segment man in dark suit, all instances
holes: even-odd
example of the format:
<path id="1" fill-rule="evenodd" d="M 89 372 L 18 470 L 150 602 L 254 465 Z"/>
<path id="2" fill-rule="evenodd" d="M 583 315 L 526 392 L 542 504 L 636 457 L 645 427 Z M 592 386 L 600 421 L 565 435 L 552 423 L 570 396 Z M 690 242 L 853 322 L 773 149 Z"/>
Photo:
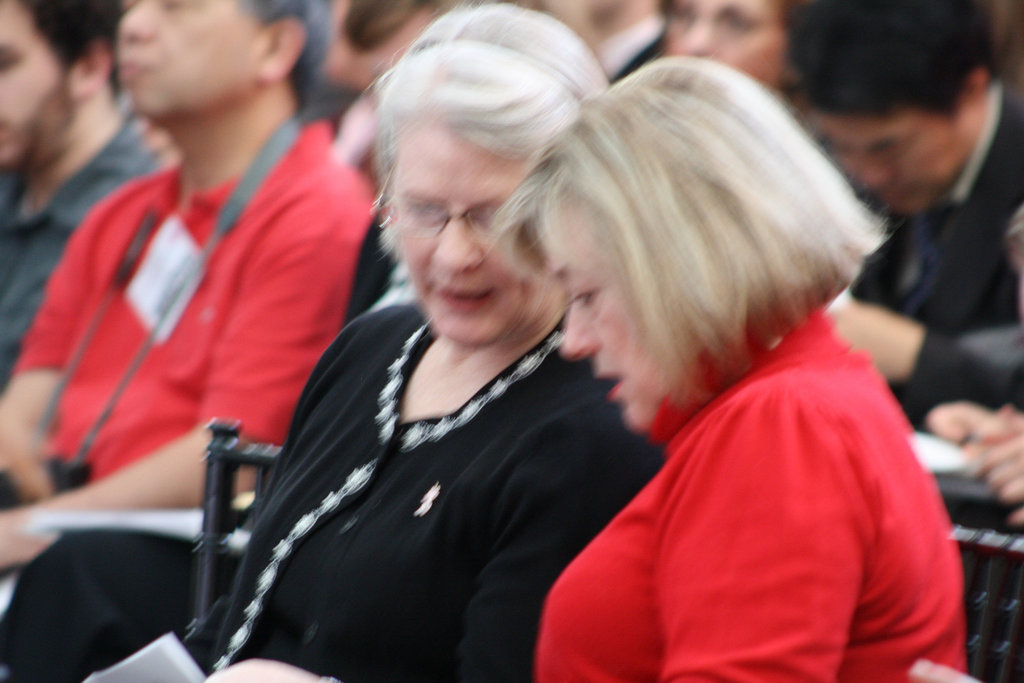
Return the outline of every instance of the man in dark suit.
<path id="1" fill-rule="evenodd" d="M 791 55 L 809 106 L 809 118 L 853 181 L 891 215 L 891 238 L 872 258 L 850 297 L 832 308 L 837 326 L 853 345 L 868 350 L 893 387 L 910 419 L 917 424 L 934 404 L 956 398 L 975 399 L 960 382 L 976 355 L 964 352 L 961 335 L 1017 321 L 1016 276 L 1007 259 L 1002 239 L 1010 217 L 1024 198 L 1024 103 L 1005 92 L 993 75 L 991 40 L 988 23 L 972 0 L 817 0 L 806 8 L 791 32 Z"/>

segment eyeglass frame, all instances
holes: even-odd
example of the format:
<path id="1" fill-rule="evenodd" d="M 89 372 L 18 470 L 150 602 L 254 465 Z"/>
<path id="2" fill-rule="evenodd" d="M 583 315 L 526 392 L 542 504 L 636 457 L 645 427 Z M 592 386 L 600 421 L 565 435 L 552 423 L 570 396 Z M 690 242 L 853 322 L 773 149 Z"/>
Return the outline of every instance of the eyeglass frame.
<path id="1" fill-rule="evenodd" d="M 396 197 L 387 197 L 382 193 L 375 202 L 375 207 L 382 217 L 380 225 L 383 229 L 391 225 L 398 231 L 408 236 L 423 239 L 437 237 L 454 219 L 462 220 L 477 238 L 488 242 L 495 241 L 498 236 L 493 232 L 492 223 L 501 206 L 479 206 L 471 207 L 460 213 L 453 214 L 441 204 L 423 201 L 418 203 L 423 207 L 437 210 L 437 221 L 431 221 L 429 226 L 414 227 L 402 224 L 400 218 L 396 218 L 395 214 L 401 214 L 401 210 L 396 204 L 419 201 Z M 481 212 L 484 212 L 485 220 L 480 219 Z"/>

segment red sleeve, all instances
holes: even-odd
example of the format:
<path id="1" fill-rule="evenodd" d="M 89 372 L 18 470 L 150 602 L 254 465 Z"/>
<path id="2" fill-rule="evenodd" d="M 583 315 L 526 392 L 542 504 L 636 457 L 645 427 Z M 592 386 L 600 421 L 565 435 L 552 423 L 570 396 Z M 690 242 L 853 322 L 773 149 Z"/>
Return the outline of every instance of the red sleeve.
<path id="1" fill-rule="evenodd" d="M 361 241 L 369 222 L 372 198 L 355 176 L 346 174 L 327 196 L 319 192 L 295 202 L 268 220 L 274 227 L 247 265 L 222 333 L 215 346 L 206 391 L 199 411 L 204 418 L 230 416 L 242 419 L 244 432 L 251 438 L 279 443 L 284 439 L 298 395 L 317 359 L 341 328 Z"/>
<path id="2" fill-rule="evenodd" d="M 834 681 L 837 675 L 863 580 L 864 560 L 872 539 L 871 520 L 861 483 L 849 463 L 858 437 L 848 425 L 837 424 L 821 411 L 792 397 L 775 394 L 770 397 L 749 396 L 723 408 L 693 435 L 687 464 L 667 498 L 676 504 L 667 514 L 654 574 L 665 638 L 663 681 L 734 680 L 783 681 Z"/>

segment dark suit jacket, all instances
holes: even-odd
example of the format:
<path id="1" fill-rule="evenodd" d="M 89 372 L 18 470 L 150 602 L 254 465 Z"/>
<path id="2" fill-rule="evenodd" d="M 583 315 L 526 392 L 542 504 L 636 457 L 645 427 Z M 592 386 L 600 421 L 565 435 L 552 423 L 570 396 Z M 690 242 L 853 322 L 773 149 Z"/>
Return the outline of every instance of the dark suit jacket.
<path id="1" fill-rule="evenodd" d="M 976 356 L 963 353 L 955 337 L 967 332 L 1018 322 L 1017 277 L 1006 257 L 1003 245 L 1003 235 L 1012 214 L 1024 201 L 1024 101 L 1006 92 L 1003 98 L 1000 121 L 989 152 L 967 201 L 955 210 L 943 239 L 942 256 L 935 285 L 929 297 L 914 317 L 926 325 L 927 335 L 913 374 L 906 384 L 894 389 L 912 422 L 919 423 L 928 409 L 940 402 L 953 399 L 981 399 L 964 393 L 969 388 L 958 383 Z M 870 259 L 863 274 L 854 287 L 854 295 L 860 299 L 899 311 L 899 297 L 896 285 L 912 236 L 908 220 L 896 218 L 893 223 L 893 234 L 886 244 Z"/>

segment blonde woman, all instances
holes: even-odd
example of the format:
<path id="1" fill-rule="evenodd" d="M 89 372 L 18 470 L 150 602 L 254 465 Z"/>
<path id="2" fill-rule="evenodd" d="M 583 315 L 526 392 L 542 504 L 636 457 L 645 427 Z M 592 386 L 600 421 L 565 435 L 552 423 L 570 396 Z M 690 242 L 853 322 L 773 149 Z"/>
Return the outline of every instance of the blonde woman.
<path id="1" fill-rule="evenodd" d="M 802 681 L 904 681 L 916 658 L 963 668 L 964 636 L 959 558 L 939 494 L 907 445 L 910 429 L 893 397 L 868 360 L 839 341 L 821 309 L 856 276 L 862 260 L 881 240 L 880 230 L 837 173 L 768 90 L 736 71 L 704 59 L 674 58 L 650 65 L 584 106 L 580 119 L 550 149 L 504 209 L 518 247 L 557 276 L 572 297 L 561 351 L 568 359 L 590 358 L 595 374 L 616 384 L 608 396 L 620 404 L 627 426 L 667 445 L 663 470 L 565 570 L 547 597 L 538 647 L 536 677 L 539 683 L 713 680 Z"/>

